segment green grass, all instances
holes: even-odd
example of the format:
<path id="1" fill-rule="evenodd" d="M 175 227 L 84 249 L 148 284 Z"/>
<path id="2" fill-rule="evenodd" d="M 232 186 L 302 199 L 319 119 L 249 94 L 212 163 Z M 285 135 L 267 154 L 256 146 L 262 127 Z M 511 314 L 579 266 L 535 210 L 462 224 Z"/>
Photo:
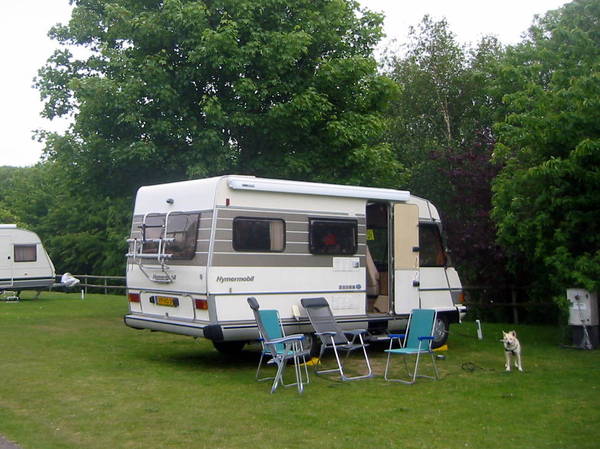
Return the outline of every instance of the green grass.
<path id="1" fill-rule="evenodd" d="M 600 420 L 600 351 L 581 351 L 560 348 L 557 328 L 536 326 L 517 326 L 524 349 L 523 363 L 525 372 L 505 373 L 502 347 L 498 340 L 504 326 L 484 323 L 484 341 L 476 340 L 473 322 L 452 327 L 446 359 L 438 362 L 442 378 L 439 382 L 423 380 L 412 386 L 386 382 L 381 378 L 385 359 L 380 347 L 370 350 L 377 378 L 343 383 L 312 375 L 303 395 L 298 395 L 295 389 L 281 389 L 271 396 L 268 383 L 253 381 L 259 352 L 251 350 L 232 358 L 217 353 L 209 342 L 181 336 L 129 329 L 123 325 L 122 316 L 127 310 L 124 296 L 89 295 L 82 301 L 78 294 L 44 293 L 37 301 L 26 295 L 20 303 L 0 303 L 0 433 L 26 449 L 67 448 L 272 448 L 597 448 L 597 424 Z"/>

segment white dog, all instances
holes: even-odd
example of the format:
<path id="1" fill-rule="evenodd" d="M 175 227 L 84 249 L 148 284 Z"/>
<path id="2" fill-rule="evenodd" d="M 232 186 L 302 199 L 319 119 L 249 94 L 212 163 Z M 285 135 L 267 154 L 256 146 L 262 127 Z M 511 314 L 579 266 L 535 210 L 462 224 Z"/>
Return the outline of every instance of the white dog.
<path id="1" fill-rule="evenodd" d="M 503 336 L 502 341 L 504 346 L 506 363 L 505 364 L 506 371 L 511 371 L 511 357 L 514 357 L 514 364 L 519 371 L 523 371 L 521 361 L 521 346 L 515 331 L 503 332 Z"/>

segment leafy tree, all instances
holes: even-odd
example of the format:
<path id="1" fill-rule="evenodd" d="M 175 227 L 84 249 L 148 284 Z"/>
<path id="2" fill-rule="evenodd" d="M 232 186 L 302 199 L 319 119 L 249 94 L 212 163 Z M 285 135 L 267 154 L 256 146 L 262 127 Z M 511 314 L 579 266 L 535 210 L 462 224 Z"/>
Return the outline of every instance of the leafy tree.
<path id="1" fill-rule="evenodd" d="M 398 158 L 410 174 L 409 188 L 412 192 L 430 199 L 440 208 L 446 225 L 450 245 L 458 263 L 469 282 L 505 282 L 505 274 L 501 262 L 501 255 L 495 242 L 495 230 L 489 215 L 491 208 L 491 181 L 497 172 L 490 160 L 495 141 L 491 132 L 497 99 L 492 88 L 493 70 L 503 50 L 494 38 L 485 38 L 473 49 L 460 45 L 444 20 L 436 22 L 426 15 L 418 26 L 411 29 L 405 55 L 388 57 L 387 63 L 390 77 L 400 85 L 400 94 L 393 103 L 389 138 Z"/>
<path id="2" fill-rule="evenodd" d="M 491 183 L 498 172 L 498 167 L 490 163 L 495 144 L 495 140 L 488 128 L 478 133 L 474 142 L 443 149 L 432 154 L 439 174 L 452 186 L 446 193 L 444 204 L 451 208 L 444 215 L 447 236 L 451 245 L 453 258 L 461 268 L 461 277 L 468 282 L 480 285 L 503 287 L 513 281 L 505 269 L 506 263 L 503 251 L 496 242 L 496 227 L 490 217 L 492 196 Z"/>
<path id="3" fill-rule="evenodd" d="M 48 156 L 70 169 L 85 189 L 109 196 L 132 195 L 137 185 L 153 183 L 234 172 L 291 178 L 394 185 L 400 168 L 389 147 L 381 142 L 385 124 L 383 112 L 395 86 L 377 73 L 372 51 L 381 36 L 381 16 L 358 8 L 358 3 L 350 0 L 304 0 L 293 2 L 282 0 L 163 0 L 76 0 L 70 23 L 52 28 L 50 35 L 65 47 L 51 57 L 36 81 L 45 103 L 44 115 L 49 118 L 72 114 L 76 122 L 64 136 L 45 134 Z M 77 60 L 67 46 L 85 46 L 87 55 Z"/>
<path id="4" fill-rule="evenodd" d="M 600 0 L 578 0 L 538 18 L 530 29 L 526 41 L 508 50 L 499 75 L 498 86 L 506 92 L 505 100 L 508 116 L 496 127 L 499 143 L 495 151 L 497 160 L 503 163 L 502 171 L 494 184 L 494 217 L 498 224 L 500 242 L 508 249 L 514 271 L 528 270 L 542 294 L 564 294 L 565 287 L 580 286 L 593 290 L 600 286 L 600 129 L 600 20 Z"/>
<path id="5" fill-rule="evenodd" d="M 16 201 L 15 194 L 15 187 L 20 180 L 26 178 L 29 172 L 31 171 L 30 168 L 26 168 L 7 166 L 0 166 L 0 223 L 7 223 L 23 225 L 18 208 L 14 206 Z"/>
<path id="6" fill-rule="evenodd" d="M 39 234 L 54 263 L 57 273 L 68 271 L 75 273 L 100 273 L 110 275 L 122 274 L 125 263 L 123 256 L 126 250 L 125 231 L 129 225 L 131 214 L 131 206 L 128 199 L 82 197 L 76 192 L 77 184 L 72 184 L 70 178 L 63 168 L 55 163 L 46 163 L 18 170 L 27 175 L 15 178 L 8 192 L 11 198 L 11 212 L 18 213 L 18 222 L 23 226 Z"/>

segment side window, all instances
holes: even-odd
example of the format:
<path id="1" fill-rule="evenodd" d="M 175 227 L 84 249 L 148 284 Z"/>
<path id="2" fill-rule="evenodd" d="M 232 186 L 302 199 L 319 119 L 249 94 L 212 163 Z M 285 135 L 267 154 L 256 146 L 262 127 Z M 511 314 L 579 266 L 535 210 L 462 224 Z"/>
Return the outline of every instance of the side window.
<path id="1" fill-rule="evenodd" d="M 269 219 L 245 217 L 236 217 L 233 221 L 233 246 L 234 250 L 239 251 L 278 252 L 282 252 L 285 248 L 285 222 L 281 219 Z"/>
<path id="2" fill-rule="evenodd" d="M 158 239 L 164 238 L 165 214 L 150 214 L 146 216 L 142 229 L 143 239 L 144 243 L 143 248 L 143 253 L 150 254 L 155 254 L 158 252 L 159 244 Z"/>
<path id="3" fill-rule="evenodd" d="M 436 225 L 421 224 L 419 227 L 419 250 L 420 248 L 419 258 L 421 267 L 444 267 L 446 264 L 446 256 L 443 245 L 439 229 Z"/>
<path id="4" fill-rule="evenodd" d="M 37 261 L 37 245 L 33 244 L 20 244 L 22 245 L 14 244 L 14 262 L 33 262 Z"/>
<path id="5" fill-rule="evenodd" d="M 166 239 L 173 238 L 174 240 L 166 244 L 165 253 L 172 254 L 172 259 L 190 260 L 194 258 L 196 249 L 197 239 L 197 233 L 200 213 L 191 213 L 175 212 L 168 215 Z"/>
<path id="6" fill-rule="evenodd" d="M 357 222 L 353 220 L 323 219 L 309 219 L 309 239 L 310 253 L 315 254 L 344 255 L 356 254 L 357 249 Z"/>

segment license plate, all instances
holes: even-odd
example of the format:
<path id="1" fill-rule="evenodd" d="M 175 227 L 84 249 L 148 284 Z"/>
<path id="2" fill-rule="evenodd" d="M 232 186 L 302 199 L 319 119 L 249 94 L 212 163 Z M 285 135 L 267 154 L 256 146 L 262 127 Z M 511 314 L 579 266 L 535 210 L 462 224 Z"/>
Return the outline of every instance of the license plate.
<path id="1" fill-rule="evenodd" d="M 178 298 L 173 297 L 161 296 L 156 296 L 155 299 L 155 304 L 161 306 L 174 307 L 178 307 L 179 303 Z"/>

